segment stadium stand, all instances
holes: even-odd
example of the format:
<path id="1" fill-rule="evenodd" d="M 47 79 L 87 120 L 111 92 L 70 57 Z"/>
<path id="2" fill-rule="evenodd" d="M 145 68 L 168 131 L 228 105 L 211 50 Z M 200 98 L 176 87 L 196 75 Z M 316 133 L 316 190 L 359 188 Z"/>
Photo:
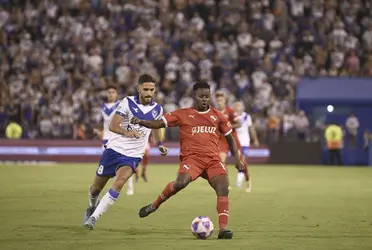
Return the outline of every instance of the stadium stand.
<path id="1" fill-rule="evenodd" d="M 121 97 L 134 92 L 138 75 L 143 72 L 151 74 L 159 80 L 158 100 L 167 112 L 192 105 L 189 88 L 196 79 L 207 80 L 214 89 L 223 89 L 230 95 L 229 102 L 238 98 L 243 99 L 247 109 L 254 115 L 256 128 L 262 141 L 278 140 L 284 134 L 299 139 L 305 139 L 311 123 L 304 112 L 295 110 L 295 100 L 296 85 L 303 76 L 327 76 L 372 77 L 372 3 L 367 0 L 313 0 L 262 0 L 258 1 L 230 0 L 128 0 L 73 0 L 69 1 L 1 0 L 0 15 L 0 136 L 4 136 L 5 126 L 11 121 L 22 124 L 24 138 L 71 138 L 82 139 L 92 137 L 91 128 L 99 126 L 101 117 L 99 106 L 104 99 L 106 85 L 113 84 L 118 86 Z M 176 139 L 173 133 L 167 138 Z"/>

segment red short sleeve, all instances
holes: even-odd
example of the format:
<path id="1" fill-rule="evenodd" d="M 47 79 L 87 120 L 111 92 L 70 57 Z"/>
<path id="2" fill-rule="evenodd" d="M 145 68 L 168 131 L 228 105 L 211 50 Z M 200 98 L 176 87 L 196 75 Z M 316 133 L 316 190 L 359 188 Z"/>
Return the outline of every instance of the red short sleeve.
<path id="1" fill-rule="evenodd" d="M 220 118 L 219 125 L 219 130 L 221 134 L 225 136 L 229 135 L 233 131 L 231 123 L 226 119 L 224 115 L 220 114 L 219 117 Z"/>
<path id="2" fill-rule="evenodd" d="M 181 118 L 180 117 L 182 116 L 182 112 L 181 110 L 178 110 L 164 114 L 161 118 L 167 127 L 175 127 L 180 125 Z"/>

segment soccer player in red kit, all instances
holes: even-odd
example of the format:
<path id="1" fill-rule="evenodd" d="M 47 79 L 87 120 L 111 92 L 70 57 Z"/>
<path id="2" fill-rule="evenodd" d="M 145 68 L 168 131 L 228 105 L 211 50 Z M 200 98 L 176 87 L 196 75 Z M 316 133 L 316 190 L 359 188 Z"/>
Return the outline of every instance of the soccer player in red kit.
<path id="1" fill-rule="evenodd" d="M 219 138 L 222 133 L 225 136 L 235 159 L 237 169 L 244 170 L 245 166 L 240 160 L 239 152 L 232 133 L 232 128 L 230 122 L 218 111 L 210 106 L 210 87 L 207 82 L 196 82 L 193 87 L 194 108 L 180 109 L 166 114 L 159 120 L 150 121 L 133 118 L 131 122 L 135 124 L 139 124 L 148 128 L 180 127 L 180 146 L 181 150 L 180 157 L 181 162 L 176 180 L 169 183 L 154 202 L 140 209 L 139 214 L 140 218 L 145 217 L 157 210 L 161 204 L 181 190 L 185 188 L 189 183 L 200 177 L 207 179 L 212 188 L 214 189 L 217 195 L 217 209 L 219 220 L 219 239 L 231 239 L 233 235 L 232 231 L 227 229 L 229 210 L 228 190 L 229 184 L 226 167 L 219 157 Z"/>
<path id="2" fill-rule="evenodd" d="M 234 112 L 231 108 L 226 105 L 227 101 L 225 94 L 221 91 L 217 91 L 215 96 L 216 96 L 217 109 L 224 115 L 227 120 L 231 123 L 233 131 L 232 134 L 240 152 L 241 149 L 240 143 L 235 129 L 241 126 L 239 120 L 234 113 Z M 220 155 L 221 161 L 225 163 L 229 150 L 229 146 L 227 142 L 225 137 L 221 135 L 220 138 Z"/>
<path id="3" fill-rule="evenodd" d="M 223 91 L 217 91 L 215 96 L 218 110 L 225 116 L 232 125 L 233 130 L 232 135 L 234 138 L 241 156 L 240 155 L 240 160 L 247 166 L 247 164 L 244 154 L 242 152 L 242 148 L 239 140 L 238 135 L 235 129 L 241 127 L 241 122 L 240 124 L 239 118 L 231 108 L 227 106 L 227 99 Z M 229 149 L 228 144 L 225 138 L 226 137 L 220 136 L 220 157 L 222 162 L 225 163 Z M 239 170 L 239 172 L 243 173 L 245 177 L 246 182 L 249 183 L 249 176 L 247 167 L 246 167 L 245 166 L 244 170 Z M 248 184 L 247 190 L 250 190 L 251 186 Z"/>

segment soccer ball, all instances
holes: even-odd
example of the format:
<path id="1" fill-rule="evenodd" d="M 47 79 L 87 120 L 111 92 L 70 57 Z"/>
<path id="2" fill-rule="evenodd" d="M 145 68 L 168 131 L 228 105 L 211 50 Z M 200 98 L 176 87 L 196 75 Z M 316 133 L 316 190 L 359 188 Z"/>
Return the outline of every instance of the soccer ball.
<path id="1" fill-rule="evenodd" d="M 191 227 L 191 231 L 196 238 L 201 239 L 206 239 L 210 237 L 213 233 L 214 229 L 214 226 L 211 220 L 206 216 L 198 216 L 200 217 L 196 217 L 192 222 Z"/>

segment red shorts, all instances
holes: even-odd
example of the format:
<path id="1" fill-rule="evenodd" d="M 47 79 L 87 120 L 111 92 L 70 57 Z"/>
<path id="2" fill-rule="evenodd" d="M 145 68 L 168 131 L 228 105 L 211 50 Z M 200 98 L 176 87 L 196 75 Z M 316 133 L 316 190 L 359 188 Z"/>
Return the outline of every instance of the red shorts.
<path id="1" fill-rule="evenodd" d="M 182 160 L 179 167 L 178 174 L 184 173 L 188 173 L 191 177 L 193 181 L 197 179 L 199 177 L 209 180 L 216 176 L 221 175 L 227 175 L 227 168 L 225 164 L 221 162 L 218 158 L 214 159 L 208 158 L 200 158 L 195 156 L 193 157 L 188 157 Z"/>

